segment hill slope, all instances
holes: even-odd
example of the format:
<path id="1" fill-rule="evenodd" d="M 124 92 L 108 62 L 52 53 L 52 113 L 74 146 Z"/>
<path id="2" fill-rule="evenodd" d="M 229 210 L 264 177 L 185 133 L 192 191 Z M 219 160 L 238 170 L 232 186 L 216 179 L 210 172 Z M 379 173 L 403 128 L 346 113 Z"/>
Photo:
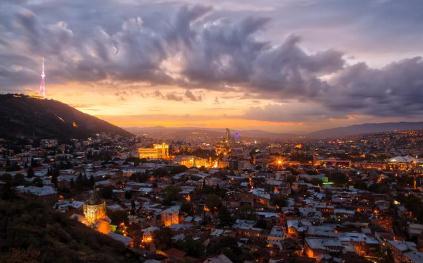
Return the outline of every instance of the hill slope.
<path id="1" fill-rule="evenodd" d="M 0 137 L 14 137 L 21 136 L 41 138 L 56 138 L 61 139 L 82 138 L 86 138 L 97 133 L 105 133 L 114 135 L 131 136 L 130 133 L 118 127 L 97 118 L 81 112 L 66 104 L 54 100 L 40 99 L 23 95 L 9 94 L 4 95 L 0 95 Z"/>
<path id="2" fill-rule="evenodd" d="M 321 130 L 311 133 L 306 136 L 316 138 L 322 138 L 339 137 L 355 135 L 364 134 L 384 132 L 398 130 L 412 130 L 423 129 L 423 122 L 398 122 L 394 123 L 371 123 L 355 125 L 343 127 Z"/>
<path id="3" fill-rule="evenodd" d="M 107 236 L 94 231 L 76 221 L 67 218 L 66 216 L 55 211 L 49 206 L 39 201 L 34 200 L 17 198 L 6 200 L 0 199 L 0 262 L 24 262 L 29 263 L 36 262 L 73 263 L 84 262 L 101 263 L 126 262 L 130 263 L 139 261 L 137 256 L 119 242 L 114 240 Z"/>

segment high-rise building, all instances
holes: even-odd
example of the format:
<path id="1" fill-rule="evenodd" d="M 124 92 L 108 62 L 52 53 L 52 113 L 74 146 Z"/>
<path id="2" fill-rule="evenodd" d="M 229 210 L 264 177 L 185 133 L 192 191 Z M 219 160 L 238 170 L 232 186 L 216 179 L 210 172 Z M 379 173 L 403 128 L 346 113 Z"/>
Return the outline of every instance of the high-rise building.
<path id="1" fill-rule="evenodd" d="M 231 135 L 230 131 L 227 127 L 226 132 L 224 138 L 215 145 L 215 149 L 216 155 L 221 157 L 224 156 L 228 156 L 231 151 L 231 146 L 233 143 L 233 139 Z"/>

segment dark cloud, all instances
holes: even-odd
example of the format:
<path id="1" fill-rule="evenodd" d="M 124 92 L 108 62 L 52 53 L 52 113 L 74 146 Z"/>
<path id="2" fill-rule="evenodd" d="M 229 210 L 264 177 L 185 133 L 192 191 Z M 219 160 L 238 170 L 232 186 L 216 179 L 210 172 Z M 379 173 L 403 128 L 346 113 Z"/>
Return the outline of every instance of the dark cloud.
<path id="1" fill-rule="evenodd" d="M 300 38 L 295 35 L 288 36 L 280 45 L 264 39 L 262 34 L 272 20 L 268 18 L 258 17 L 250 14 L 231 17 L 221 11 L 214 11 L 208 6 L 176 4 L 172 2 L 152 4 L 146 1 L 122 3 L 110 0 L 92 1 L 75 0 L 70 2 L 64 1 L 46 1 L 26 2 L 3 1 L 0 5 L 0 87 L 18 89 L 26 85 L 38 86 L 40 57 L 45 56 L 47 61 L 47 79 L 49 83 L 76 81 L 86 82 L 112 80 L 123 83 L 141 82 L 153 85 L 162 84 L 178 85 L 188 90 L 180 94 L 155 92 L 155 96 L 169 100 L 180 101 L 184 100 L 201 101 L 203 96 L 193 94 L 192 89 L 206 89 L 238 91 L 244 93 L 244 97 L 272 99 L 276 102 L 283 100 L 298 100 L 320 105 L 323 111 L 303 110 L 302 115 L 327 117 L 354 112 L 370 115 L 397 116 L 423 113 L 423 73 L 422 58 L 416 58 L 399 61 L 380 69 L 373 69 L 363 63 L 348 66 L 342 52 L 332 49 L 310 53 L 300 46 Z M 247 115 L 262 119 L 278 119 L 279 107 L 270 106 L 264 109 L 254 108 Z M 406 9 L 412 16 L 406 24 L 419 19 L 412 10 Z M 351 13 L 364 8 L 351 4 Z M 392 10 L 392 6 L 381 5 L 381 9 Z M 324 75 L 332 75 L 333 79 L 325 81 Z M 310 0 L 311 8 L 316 4 Z M 373 25 L 378 24 L 371 19 Z"/>
<path id="2" fill-rule="evenodd" d="M 182 101 L 183 99 L 183 98 L 175 94 L 171 93 L 167 93 L 165 96 L 166 99 L 169 100 L 178 101 Z"/>
<path id="3" fill-rule="evenodd" d="M 423 60 L 420 56 L 414 58 L 402 60 L 388 65 L 380 69 L 374 69 L 370 68 L 364 63 L 357 64 L 346 68 L 331 81 L 331 87 L 327 96 L 320 99 L 332 109 L 347 112 L 355 112 L 379 116 L 399 116 L 414 115 L 423 113 Z"/>
<path id="4" fill-rule="evenodd" d="M 291 122 L 314 121 L 320 121 L 337 116 L 335 114 L 325 107 L 316 103 L 287 103 L 285 104 L 270 104 L 263 107 L 252 107 L 247 111 L 243 117 L 249 119 L 277 122 Z"/>
<path id="5" fill-rule="evenodd" d="M 188 90 L 186 90 L 185 94 L 184 94 L 186 98 L 187 98 L 192 101 L 200 101 L 202 100 L 202 96 L 200 95 L 198 96 L 194 95 L 194 93 L 192 91 Z"/>
<path id="6" fill-rule="evenodd" d="M 153 93 L 153 96 L 157 97 L 164 100 L 179 101 L 183 101 L 184 98 L 178 94 L 169 92 L 164 94 L 161 92 L 157 90 Z"/>
<path id="7" fill-rule="evenodd" d="M 338 118 L 352 113 L 372 116 L 387 117 L 417 117 L 423 115 L 423 60 L 420 56 L 415 58 L 402 60 L 391 64 L 379 69 L 373 69 L 369 67 L 364 63 L 361 63 L 346 67 L 337 74 L 335 76 L 318 95 L 303 98 L 304 102 L 295 104 L 274 104 L 263 107 L 252 107 L 246 113 L 245 117 L 248 118 L 272 121 L 300 121 L 321 120 L 329 118 Z"/>
<path id="8" fill-rule="evenodd" d="M 121 25 L 115 32 L 105 31 L 112 21 L 96 21 L 101 24 L 85 25 L 83 20 L 78 24 L 74 21 L 63 21 L 61 16 L 55 21 L 51 21 L 51 13 L 36 13 L 25 8 L 15 6 L 13 14 L 7 17 L 15 22 L 8 24 L 11 41 L 19 42 L 20 46 L 12 55 L 25 54 L 33 66 L 42 55 L 47 57 L 50 72 L 49 77 L 51 82 L 58 82 L 68 80 L 92 81 L 110 78 L 126 81 L 149 81 L 156 84 L 161 83 L 179 84 L 189 87 L 205 87 L 217 89 L 225 89 L 232 85 L 244 85 L 254 89 L 259 86 L 270 89 L 280 88 L 288 90 L 294 85 L 301 85 L 303 90 L 309 89 L 315 75 L 342 65 L 343 61 L 340 53 L 331 51 L 309 56 L 297 46 L 298 38 L 289 38 L 283 45 L 275 48 L 268 42 L 258 41 L 254 36 L 269 20 L 265 18 L 246 17 L 242 19 L 232 20 L 225 18 L 211 16 L 211 8 L 202 6 L 186 6 L 172 9 L 162 16 L 159 23 L 153 24 L 150 18 L 145 21 L 141 15 L 121 20 L 119 15 L 114 23 Z M 182 78 L 176 78 L 162 67 L 164 62 L 174 57 L 177 53 L 182 58 L 180 62 Z M 82 18 L 92 10 L 80 8 L 79 13 Z M 74 6 L 63 5 L 62 10 L 73 10 Z M 83 32 L 79 27 L 90 28 L 88 35 L 86 28 Z M 16 63 L 11 58 L 6 63 Z M 40 6 L 32 9 L 43 10 Z M 114 2 L 105 1 L 110 5 Z M 261 72 L 260 68 L 267 69 Z M 33 82 L 33 77 L 28 82 Z"/>

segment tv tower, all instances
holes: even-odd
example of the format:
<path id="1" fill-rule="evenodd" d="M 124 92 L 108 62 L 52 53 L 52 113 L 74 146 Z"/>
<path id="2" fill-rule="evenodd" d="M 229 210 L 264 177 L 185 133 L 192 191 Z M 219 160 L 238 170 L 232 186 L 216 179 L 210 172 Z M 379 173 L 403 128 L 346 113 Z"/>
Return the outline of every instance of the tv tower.
<path id="1" fill-rule="evenodd" d="M 44 56 L 42 62 L 42 66 L 41 81 L 39 90 L 40 94 L 41 97 L 45 98 L 46 94 L 45 85 L 45 76 L 46 78 L 45 71 L 45 67 L 44 62 L 45 64 Z"/>

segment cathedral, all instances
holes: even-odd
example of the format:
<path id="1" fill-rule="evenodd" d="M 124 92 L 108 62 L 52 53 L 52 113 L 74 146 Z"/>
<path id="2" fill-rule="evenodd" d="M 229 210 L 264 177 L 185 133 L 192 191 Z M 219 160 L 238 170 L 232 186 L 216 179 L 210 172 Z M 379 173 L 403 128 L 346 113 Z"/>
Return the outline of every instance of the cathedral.
<path id="1" fill-rule="evenodd" d="M 106 201 L 102 200 L 97 196 L 95 188 L 94 188 L 92 193 L 89 199 L 84 203 L 83 208 L 84 217 L 85 217 L 84 223 L 89 226 L 98 230 L 99 232 L 106 233 L 110 232 L 110 220 L 107 216 L 106 211 Z"/>

